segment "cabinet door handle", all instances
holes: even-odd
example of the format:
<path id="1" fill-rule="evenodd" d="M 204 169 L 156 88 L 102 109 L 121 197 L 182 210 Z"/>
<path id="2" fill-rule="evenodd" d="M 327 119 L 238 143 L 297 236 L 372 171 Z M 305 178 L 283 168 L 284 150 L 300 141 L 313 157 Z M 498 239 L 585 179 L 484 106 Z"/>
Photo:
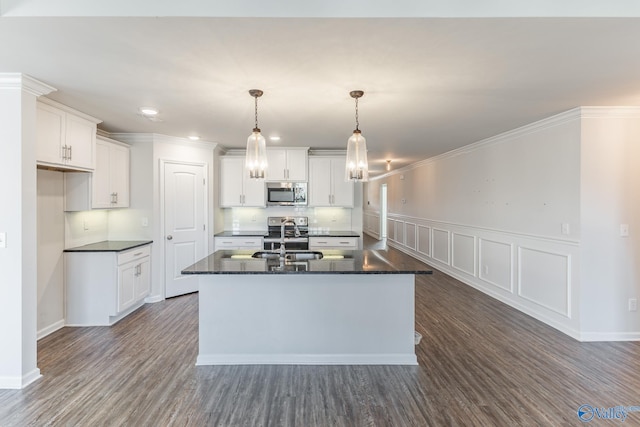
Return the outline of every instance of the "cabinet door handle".
<path id="1" fill-rule="evenodd" d="M 118 202 L 118 194 L 116 191 L 114 194 L 114 203 L 117 204 Z"/>
<path id="2" fill-rule="evenodd" d="M 71 161 L 72 159 L 72 146 L 70 146 L 68 147 L 69 153 L 69 155 L 68 160 Z"/>

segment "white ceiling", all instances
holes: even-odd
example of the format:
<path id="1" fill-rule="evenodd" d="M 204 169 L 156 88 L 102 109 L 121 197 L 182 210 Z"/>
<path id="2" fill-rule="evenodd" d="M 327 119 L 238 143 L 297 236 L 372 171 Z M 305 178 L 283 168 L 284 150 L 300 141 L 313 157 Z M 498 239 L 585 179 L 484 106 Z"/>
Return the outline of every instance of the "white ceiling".
<path id="1" fill-rule="evenodd" d="M 253 126 L 253 101 L 247 90 L 258 87 L 266 92 L 259 102 L 259 121 L 264 135 L 281 135 L 280 145 L 319 148 L 343 148 L 355 125 L 353 101 L 348 91 L 360 88 L 366 92 L 360 103 L 360 127 L 368 142 L 371 173 L 382 173 L 386 158 L 398 167 L 466 145 L 580 105 L 640 105 L 640 18 L 341 18 L 83 17 L 9 17 L 7 4 L 15 1 L 1 2 L 0 37 L 0 72 L 23 72 L 59 89 L 51 98 L 104 120 L 100 127 L 109 132 L 150 132 L 176 136 L 196 135 L 230 148 L 242 148 Z M 140 106 L 157 106 L 162 122 L 151 122 L 136 113 Z"/>

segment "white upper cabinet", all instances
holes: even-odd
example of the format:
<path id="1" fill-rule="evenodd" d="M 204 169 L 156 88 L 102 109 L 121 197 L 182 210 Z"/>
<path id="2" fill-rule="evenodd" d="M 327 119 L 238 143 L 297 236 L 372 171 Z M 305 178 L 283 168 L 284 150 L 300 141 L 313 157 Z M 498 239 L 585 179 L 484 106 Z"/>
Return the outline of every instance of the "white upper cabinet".
<path id="1" fill-rule="evenodd" d="M 220 205 L 223 207 L 237 207 L 241 206 L 250 207 L 265 207 L 265 180 L 250 179 L 244 165 L 244 157 L 222 157 L 220 164 Z"/>
<path id="2" fill-rule="evenodd" d="M 312 157 L 309 158 L 309 206 L 316 207 L 353 207 L 354 203 L 354 183 L 345 181 L 345 167 L 346 159 L 344 156 L 334 157 Z"/>
<path id="3" fill-rule="evenodd" d="M 268 165 L 266 175 L 267 181 L 307 181 L 308 177 L 307 170 L 308 166 L 308 148 L 269 148 L 267 152 Z"/>
<path id="4" fill-rule="evenodd" d="M 130 180 L 130 156 L 129 147 L 124 144 L 102 137 L 98 137 L 96 144 L 96 166 L 92 181 L 92 208 L 115 208 L 128 207 L 130 200 L 129 192 Z"/>
<path id="5" fill-rule="evenodd" d="M 129 207 L 130 201 L 130 148 L 126 144 L 100 136 L 98 136 L 96 144 L 96 153 L 95 170 L 91 173 L 70 172 L 64 174 L 65 190 L 65 211 L 80 211 L 92 209 L 117 208 Z"/>
<path id="6" fill-rule="evenodd" d="M 94 170 L 94 165 L 96 134 L 96 125 L 101 121 L 92 117 L 50 100 L 43 98 L 37 102 L 36 137 L 36 155 L 37 163 L 41 165 L 73 170 Z"/>

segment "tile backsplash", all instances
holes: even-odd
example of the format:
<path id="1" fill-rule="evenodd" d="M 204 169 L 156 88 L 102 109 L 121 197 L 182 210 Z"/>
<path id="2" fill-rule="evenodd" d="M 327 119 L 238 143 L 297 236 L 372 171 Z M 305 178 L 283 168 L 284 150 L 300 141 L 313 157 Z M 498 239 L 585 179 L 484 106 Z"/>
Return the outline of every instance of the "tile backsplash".
<path id="1" fill-rule="evenodd" d="M 296 207 L 269 207 L 267 208 L 236 208 L 224 209 L 224 216 L 225 220 L 224 227 L 225 230 L 245 231 L 262 230 L 267 230 L 267 218 L 271 216 L 305 216 L 309 218 L 309 226 L 310 230 L 321 229 L 325 231 L 334 230 L 352 230 L 352 209 L 338 208 L 318 208 Z"/>

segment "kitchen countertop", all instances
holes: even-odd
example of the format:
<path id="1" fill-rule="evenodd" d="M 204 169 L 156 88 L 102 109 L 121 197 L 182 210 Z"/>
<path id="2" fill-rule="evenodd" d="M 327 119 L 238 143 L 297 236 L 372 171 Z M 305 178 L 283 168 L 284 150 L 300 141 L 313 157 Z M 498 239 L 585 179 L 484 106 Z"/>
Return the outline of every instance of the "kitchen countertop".
<path id="1" fill-rule="evenodd" d="M 147 240 L 143 241 L 104 241 L 86 245 L 72 248 L 65 249 L 64 252 L 119 252 L 150 244 L 154 242 L 151 240 Z"/>
<path id="2" fill-rule="evenodd" d="M 278 259 L 268 259 L 252 258 L 253 250 L 220 250 L 210 255 L 183 270 L 181 274 L 200 274 L 204 275 L 217 274 L 432 274 L 431 267 L 417 260 L 405 256 L 399 256 L 387 251 L 363 250 L 323 250 L 324 258 L 317 260 L 282 262 Z"/>

